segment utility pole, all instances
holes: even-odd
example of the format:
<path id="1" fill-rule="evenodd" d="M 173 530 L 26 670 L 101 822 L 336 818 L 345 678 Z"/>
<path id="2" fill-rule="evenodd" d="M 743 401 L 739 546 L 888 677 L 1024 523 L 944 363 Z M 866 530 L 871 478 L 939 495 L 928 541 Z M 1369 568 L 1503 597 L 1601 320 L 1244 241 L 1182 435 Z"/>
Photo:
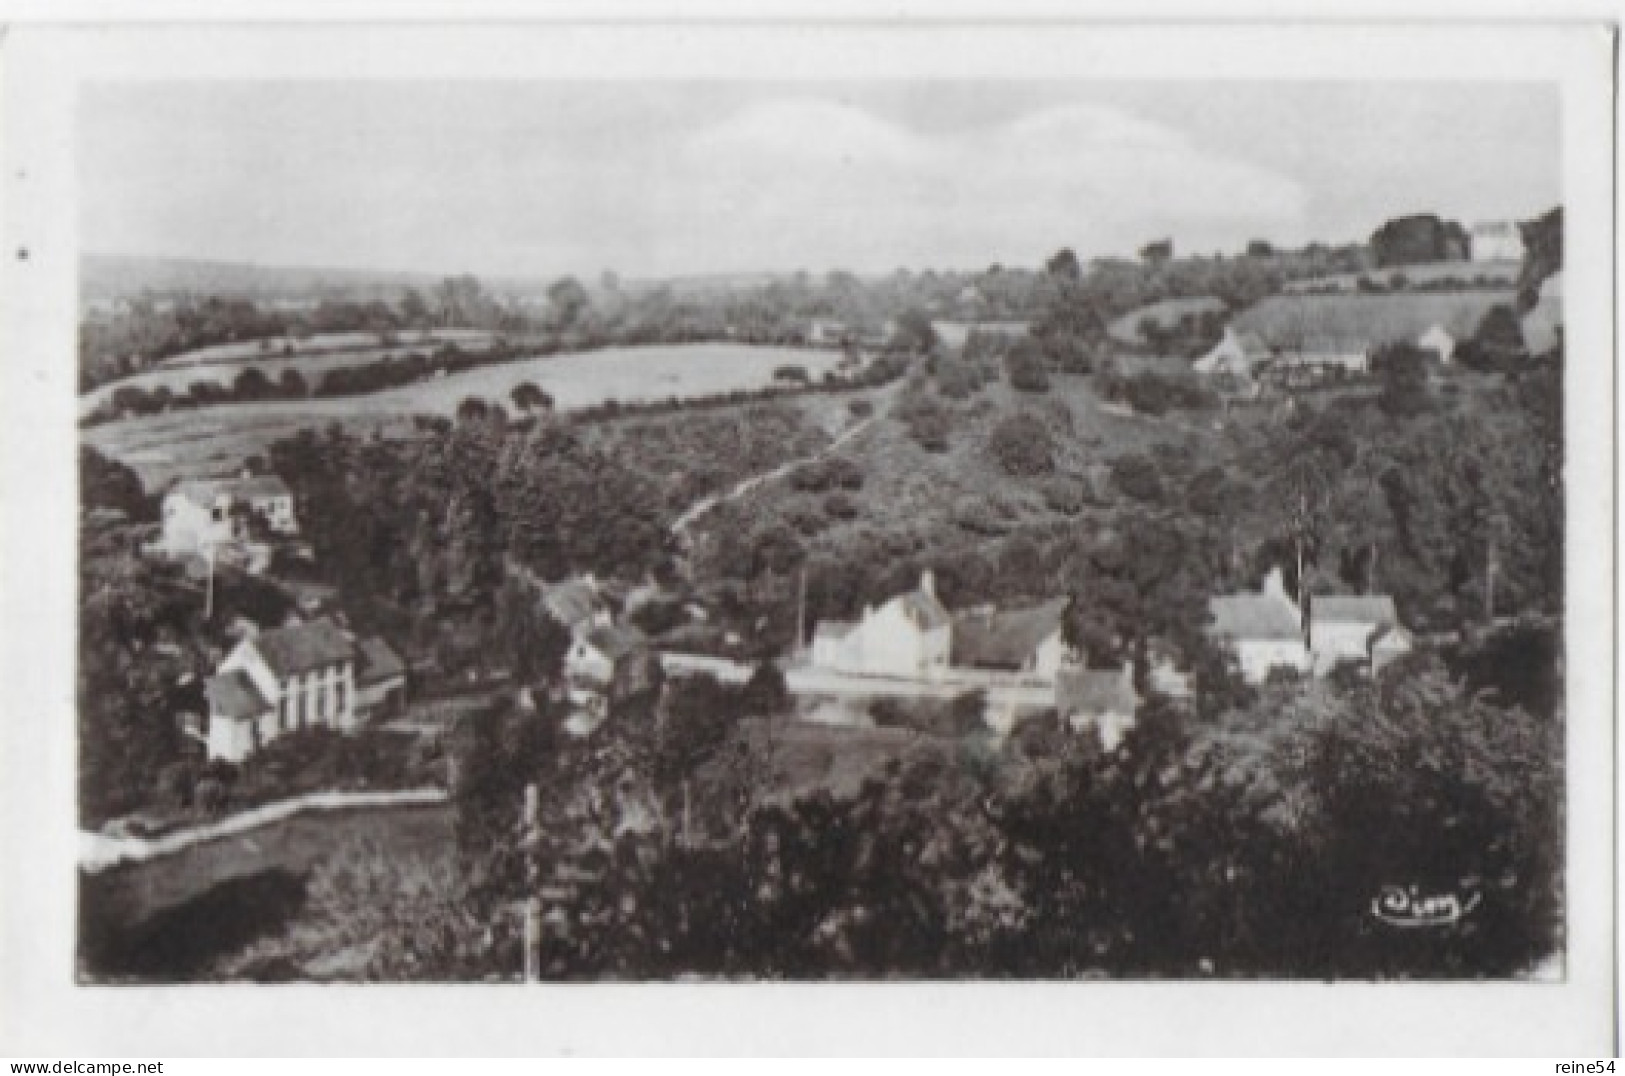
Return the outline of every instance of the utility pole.
<path id="1" fill-rule="evenodd" d="M 799 579 L 797 621 L 797 634 L 794 652 L 798 656 L 805 650 L 806 640 L 806 567 L 804 562 L 800 567 Z"/>
<path id="2" fill-rule="evenodd" d="M 215 568 L 214 557 L 214 547 L 211 543 L 205 546 L 206 574 L 206 588 L 205 621 L 212 619 L 212 612 Z"/>
<path id="3" fill-rule="evenodd" d="M 525 899 L 523 929 L 523 979 L 528 983 L 541 982 L 542 901 L 539 893 L 540 875 L 538 848 L 540 841 L 539 810 L 539 791 L 536 783 L 526 785 L 523 813 L 523 830 L 521 843 L 526 853 L 527 866 L 526 875 L 528 895 Z"/>

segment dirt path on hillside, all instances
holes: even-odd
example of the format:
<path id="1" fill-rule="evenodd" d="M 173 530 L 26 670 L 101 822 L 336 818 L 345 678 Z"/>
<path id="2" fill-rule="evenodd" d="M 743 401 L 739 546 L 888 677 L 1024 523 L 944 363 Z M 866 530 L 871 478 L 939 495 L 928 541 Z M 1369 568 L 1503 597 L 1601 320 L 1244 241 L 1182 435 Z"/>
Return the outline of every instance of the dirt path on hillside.
<path id="1" fill-rule="evenodd" d="M 786 462 L 772 469 L 745 478 L 727 489 L 701 499 L 690 506 L 671 524 L 671 530 L 682 548 L 688 548 L 687 529 L 700 517 L 722 503 L 737 499 L 766 483 L 785 476 L 798 467 L 821 460 L 839 449 L 873 425 L 883 417 L 879 412 L 856 423 L 843 431 L 827 445 L 815 452 Z"/>

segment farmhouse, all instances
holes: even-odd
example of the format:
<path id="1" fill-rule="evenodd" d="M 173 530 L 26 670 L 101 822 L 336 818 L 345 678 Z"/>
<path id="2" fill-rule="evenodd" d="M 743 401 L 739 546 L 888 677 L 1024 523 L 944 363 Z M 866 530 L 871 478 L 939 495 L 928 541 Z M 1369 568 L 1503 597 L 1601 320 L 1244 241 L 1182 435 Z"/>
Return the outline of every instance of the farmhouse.
<path id="1" fill-rule="evenodd" d="M 1310 655 L 1304 638 L 1301 612 L 1296 603 L 1286 592 L 1280 568 L 1272 568 L 1265 580 L 1261 592 L 1224 595 L 1208 599 L 1212 620 L 1209 633 L 1230 647 L 1237 657 L 1244 678 L 1250 683 L 1262 683 L 1275 668 L 1284 668 L 1303 673 L 1311 667 Z"/>
<path id="2" fill-rule="evenodd" d="M 1474 224 L 1470 230 L 1470 257 L 1473 262 L 1496 261 L 1521 261 L 1526 254 L 1520 227 L 1513 221 L 1494 221 Z"/>
<path id="3" fill-rule="evenodd" d="M 1373 671 L 1411 649 L 1409 636 L 1400 625 L 1392 598 L 1384 595 L 1351 596 L 1328 595 L 1310 597 L 1308 639 L 1314 672 L 1322 676 L 1340 664 L 1350 662 L 1369 665 Z"/>
<path id="4" fill-rule="evenodd" d="M 182 479 L 165 494 L 162 509 L 162 536 L 154 550 L 170 555 L 211 554 L 222 548 L 251 540 L 256 519 L 267 534 L 292 537 L 298 533 L 290 489 L 275 475 L 258 476 L 246 474 L 239 479 Z"/>
<path id="5" fill-rule="evenodd" d="M 1210 598 L 1212 621 L 1209 631 L 1236 654 L 1244 678 L 1251 683 L 1263 683 L 1277 667 L 1322 676 L 1345 662 L 1356 662 L 1374 672 L 1411 648 L 1411 639 L 1399 622 L 1393 599 L 1385 595 L 1309 595 L 1307 615 L 1286 591 L 1280 568 L 1271 568 L 1260 593 L 1235 594 Z"/>
<path id="6" fill-rule="evenodd" d="M 1290 387 L 1307 385 L 1334 378 L 1359 376 L 1369 372 L 1372 344 L 1367 338 L 1356 336 L 1317 335 L 1305 337 L 1279 347 L 1274 357 L 1264 368 L 1264 378 L 1274 383 Z"/>
<path id="7" fill-rule="evenodd" d="M 922 678 L 947 670 L 951 654 L 952 618 L 937 597 L 933 572 L 926 570 L 915 590 L 896 596 L 878 608 L 867 607 L 858 622 L 820 622 L 814 633 L 812 661 L 815 666 L 853 674 Z"/>
<path id="8" fill-rule="evenodd" d="M 1023 609 L 995 611 L 991 606 L 954 614 L 951 627 L 950 664 L 954 667 L 1019 673 L 1052 681 L 1062 665 L 1075 657 L 1062 638 L 1062 620 L 1069 603 L 1067 599 L 1061 598 Z"/>
<path id="9" fill-rule="evenodd" d="M 325 727 L 351 733 L 380 707 L 398 703 L 405 691 L 405 674 L 402 660 L 380 639 L 359 640 L 327 619 L 271 630 L 243 640 L 230 652 L 204 687 L 210 713 L 206 737 L 209 756 L 237 763 L 284 733 L 311 727 Z"/>

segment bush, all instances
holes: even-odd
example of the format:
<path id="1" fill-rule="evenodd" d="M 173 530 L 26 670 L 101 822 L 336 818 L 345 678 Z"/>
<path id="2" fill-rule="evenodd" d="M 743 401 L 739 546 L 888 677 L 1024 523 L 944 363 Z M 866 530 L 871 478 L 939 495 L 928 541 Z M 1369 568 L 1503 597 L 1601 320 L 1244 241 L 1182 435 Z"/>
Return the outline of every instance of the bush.
<path id="1" fill-rule="evenodd" d="M 832 492 L 823 502 L 825 513 L 831 518 L 839 520 L 853 520 L 859 515 L 859 508 L 852 498 L 841 492 Z"/>
<path id="2" fill-rule="evenodd" d="M 1017 346 L 1007 353 L 1005 360 L 1007 375 L 1012 387 L 1020 391 L 1035 393 L 1047 392 L 1050 386 L 1049 377 L 1042 358 L 1033 346 Z"/>
<path id="3" fill-rule="evenodd" d="M 1155 502 L 1162 498 L 1164 491 L 1158 469 L 1150 459 L 1142 455 L 1125 455 L 1114 460 L 1110 466 L 1113 483 L 1126 495 L 1140 501 Z"/>
<path id="4" fill-rule="evenodd" d="M 1047 474 L 1053 470 L 1053 442 L 1047 430 L 1035 417 L 1028 415 L 1012 415 L 999 423 L 990 434 L 989 448 L 1007 474 L 1018 477 L 1028 477 Z"/>
<path id="5" fill-rule="evenodd" d="M 861 466 L 850 458 L 838 456 L 825 460 L 825 472 L 831 486 L 850 491 L 862 489 L 866 477 Z"/>
<path id="6" fill-rule="evenodd" d="M 1043 492 L 1046 505 L 1053 511 L 1066 515 L 1077 515 L 1086 504 L 1084 484 L 1077 479 L 1064 475 L 1056 475 L 1044 483 Z"/>
<path id="7" fill-rule="evenodd" d="M 938 371 L 936 377 L 938 389 L 943 396 L 956 400 L 968 398 L 981 390 L 983 382 L 981 374 L 977 367 L 963 362 L 945 363 Z"/>

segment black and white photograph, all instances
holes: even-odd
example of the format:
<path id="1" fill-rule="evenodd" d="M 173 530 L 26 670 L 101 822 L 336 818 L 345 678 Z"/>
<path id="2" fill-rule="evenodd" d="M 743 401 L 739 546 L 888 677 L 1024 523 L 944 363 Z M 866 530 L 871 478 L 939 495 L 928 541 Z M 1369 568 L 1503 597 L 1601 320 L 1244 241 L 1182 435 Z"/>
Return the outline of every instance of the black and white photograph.
<path id="1" fill-rule="evenodd" d="M 58 577 L 72 679 L 43 702 L 70 790 L 29 816 L 71 855 L 71 951 L 56 954 L 75 990 L 114 999 L 152 988 L 418 984 L 456 988 L 585 985 L 1034 984 L 1107 992 L 1122 984 L 1521 984 L 1555 992 L 1576 981 L 1576 902 L 1613 901 L 1606 861 L 1577 892 L 1573 847 L 1612 825 L 1612 351 L 1606 262 L 1575 268 L 1613 221 L 1576 193 L 1572 133 L 1588 102 L 1552 64 L 1517 67 L 1519 33 L 1481 31 L 1432 71 L 1406 67 L 1444 41 L 1420 31 L 1377 39 L 1371 69 L 1215 61 L 1115 73 L 1041 44 L 956 67 L 956 43 L 898 30 L 853 44 L 850 65 L 782 30 L 777 67 L 721 46 L 584 76 L 556 38 L 532 71 L 500 49 L 491 64 L 359 71 L 298 59 L 278 77 L 276 31 L 260 30 L 242 66 L 111 67 L 78 77 L 59 143 L 74 183 L 32 256 L 15 237 L 8 270 L 64 273 L 47 359 L 62 387 L 70 544 L 28 571 Z M 335 55 L 378 56 L 364 30 L 329 31 Z M 863 56 L 915 49 L 930 61 L 883 70 Z M 1527 46 L 1557 56 L 1576 42 L 1556 33 Z M 1589 772 L 1586 813 L 1575 811 L 1575 768 Z"/>

